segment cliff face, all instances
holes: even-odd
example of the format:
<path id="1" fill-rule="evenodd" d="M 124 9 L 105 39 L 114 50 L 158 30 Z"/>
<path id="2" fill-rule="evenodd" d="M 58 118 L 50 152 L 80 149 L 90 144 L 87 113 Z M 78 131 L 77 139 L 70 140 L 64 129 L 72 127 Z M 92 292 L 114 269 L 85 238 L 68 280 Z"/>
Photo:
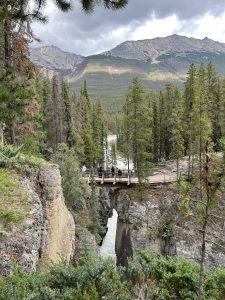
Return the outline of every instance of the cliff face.
<path id="1" fill-rule="evenodd" d="M 46 264 L 51 261 L 58 262 L 63 257 L 69 262 L 74 253 L 75 224 L 72 216 L 65 205 L 64 199 L 61 186 L 61 178 L 58 166 L 49 164 L 41 166 L 37 178 L 30 179 L 28 178 L 18 178 L 28 195 L 28 212 L 23 223 L 13 227 L 11 231 L 0 238 L 0 274 L 5 275 L 9 275 L 12 271 L 12 265 L 16 262 L 24 271 L 29 272 L 35 270 L 40 257 Z"/>
<path id="2" fill-rule="evenodd" d="M 116 241 L 115 247 L 117 256 L 117 263 L 126 267 L 128 257 L 132 257 L 135 259 L 137 249 L 147 250 L 154 253 L 158 253 L 168 256 L 181 256 L 198 261 L 200 258 L 201 242 L 200 225 L 192 218 L 186 219 L 180 213 L 179 207 L 180 195 L 171 187 L 159 186 L 154 189 L 147 190 L 146 200 L 142 201 L 136 190 L 112 190 L 111 205 L 117 210 L 118 214 Z M 223 218 L 223 212 L 218 211 L 214 213 L 218 216 L 217 222 L 210 222 L 207 231 L 207 247 L 206 264 L 211 267 L 219 266 L 225 266 L 225 252 L 224 250 L 225 240 Z M 220 244 L 224 247 L 219 247 Z M 221 199 L 224 203 L 225 200 Z"/>

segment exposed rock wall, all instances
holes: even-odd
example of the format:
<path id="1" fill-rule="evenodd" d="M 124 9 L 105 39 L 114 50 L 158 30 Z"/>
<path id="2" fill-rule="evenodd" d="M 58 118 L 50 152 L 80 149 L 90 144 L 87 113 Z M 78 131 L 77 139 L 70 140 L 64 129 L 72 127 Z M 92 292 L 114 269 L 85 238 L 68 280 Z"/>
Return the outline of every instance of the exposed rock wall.
<path id="1" fill-rule="evenodd" d="M 116 245 L 117 263 L 126 266 L 128 257 L 135 257 L 135 252 L 137 248 L 146 250 L 168 256 L 183 256 L 189 259 L 193 259 L 199 261 L 200 258 L 201 236 L 199 223 L 192 218 L 186 219 L 180 214 L 179 205 L 181 198 L 179 194 L 172 187 L 164 186 L 159 186 L 147 191 L 146 199 L 142 202 L 136 190 L 114 190 L 114 194 L 112 197 L 111 205 L 117 210 L 118 214 Z M 211 268 L 219 265 L 225 266 L 225 230 L 223 220 L 224 216 L 222 210 L 213 212 L 218 216 L 217 220 L 209 223 L 207 234 L 207 249 L 206 262 Z M 225 202 L 225 198 L 220 200 Z M 220 244 L 224 247 L 219 247 Z"/>
<path id="2" fill-rule="evenodd" d="M 69 261 L 74 253 L 75 224 L 71 214 L 66 207 L 65 204 L 61 186 L 61 178 L 58 166 L 47 164 L 41 167 L 37 179 L 19 178 L 19 180 L 27 192 L 29 200 L 29 210 L 25 220 L 21 225 L 15 227 L 9 232 L 0 238 L 0 274 L 9 275 L 12 271 L 12 267 L 13 263 L 18 264 L 24 271 L 29 272 L 35 270 L 40 257 L 46 263 L 51 261 L 56 262 L 60 260 L 62 256 Z"/>

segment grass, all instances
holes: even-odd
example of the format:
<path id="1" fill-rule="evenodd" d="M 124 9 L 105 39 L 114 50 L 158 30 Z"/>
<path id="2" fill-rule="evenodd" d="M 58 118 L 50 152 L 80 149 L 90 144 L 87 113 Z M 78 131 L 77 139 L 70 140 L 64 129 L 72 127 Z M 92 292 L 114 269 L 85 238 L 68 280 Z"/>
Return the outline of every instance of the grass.
<path id="1" fill-rule="evenodd" d="M 27 213 L 28 207 L 28 196 L 23 187 L 19 182 L 16 175 L 15 171 L 10 171 L 4 168 L 0 168 L 0 234 L 16 225 L 20 224 L 24 219 Z"/>

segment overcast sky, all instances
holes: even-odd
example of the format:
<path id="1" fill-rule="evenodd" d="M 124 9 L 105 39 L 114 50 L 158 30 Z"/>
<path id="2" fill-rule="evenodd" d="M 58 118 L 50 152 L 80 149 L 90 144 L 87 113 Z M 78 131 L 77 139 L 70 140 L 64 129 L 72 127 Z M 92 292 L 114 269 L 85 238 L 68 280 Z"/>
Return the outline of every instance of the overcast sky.
<path id="1" fill-rule="evenodd" d="M 41 45 L 54 45 L 59 47 L 64 50 L 83 55 L 89 55 L 109 50 L 124 41 L 129 40 L 150 39 L 150 38 L 167 36 L 175 33 L 191 37 L 202 38 L 206 37 L 225 43 L 225 0 L 129 0 L 129 4 L 125 9 L 118 11 L 107 11 L 103 8 L 99 7 L 90 15 L 85 14 L 82 10 L 78 0 L 73 0 L 73 10 L 66 14 L 59 11 L 50 0 L 44 10 L 47 15 L 49 20 L 47 24 L 43 25 L 37 23 L 33 25 L 34 32 L 42 41 Z"/>

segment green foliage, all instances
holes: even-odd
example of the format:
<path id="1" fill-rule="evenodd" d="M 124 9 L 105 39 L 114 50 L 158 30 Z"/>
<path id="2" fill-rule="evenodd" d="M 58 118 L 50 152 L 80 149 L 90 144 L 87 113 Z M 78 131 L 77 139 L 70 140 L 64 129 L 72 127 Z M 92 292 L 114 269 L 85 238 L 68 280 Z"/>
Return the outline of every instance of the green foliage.
<path id="1" fill-rule="evenodd" d="M 22 147 L 14 147 L 10 145 L 0 145 L 0 167 L 4 168 L 15 169 L 15 170 L 29 174 L 33 173 L 37 170 L 40 165 L 40 164 L 46 162 L 42 159 L 37 157 L 22 153 Z"/>
<path id="2" fill-rule="evenodd" d="M 120 138 L 120 149 L 129 162 L 130 159 L 132 159 L 134 166 L 135 171 L 139 180 L 139 183 L 143 183 L 146 177 L 149 172 L 150 167 L 151 151 L 151 138 L 152 134 L 151 125 L 152 116 L 150 107 L 145 105 L 145 92 L 141 83 L 138 78 L 134 78 L 132 84 L 129 88 L 129 92 L 126 96 L 126 100 L 123 109 L 123 113 L 124 113 L 121 126 Z"/>
<path id="3" fill-rule="evenodd" d="M 152 255 L 143 251 L 139 251 L 139 258 L 137 262 L 130 263 L 129 270 L 129 277 L 133 284 L 142 288 L 142 294 L 144 294 L 147 299 L 163 299 L 167 300 L 188 299 L 198 299 L 198 286 L 199 268 L 198 264 L 189 261 L 179 257 L 175 259 Z M 224 297 L 224 284 L 221 285 L 222 280 L 224 280 L 225 273 L 223 269 L 219 269 L 212 273 L 205 271 L 205 277 L 204 288 L 205 292 L 204 297 L 205 300 L 209 299 L 213 300 L 224 299 L 218 297 Z"/>
<path id="4" fill-rule="evenodd" d="M 0 211 L 0 219 L 3 223 L 5 228 L 10 228 L 14 225 L 21 223 L 24 219 L 25 215 L 25 212 L 20 211 L 13 208 L 2 208 L 1 206 Z"/>
<path id="5" fill-rule="evenodd" d="M 143 222 L 140 220 L 136 221 L 133 225 L 133 229 L 136 230 L 140 230 L 143 226 Z"/>
<path id="6" fill-rule="evenodd" d="M 47 300 L 55 299 L 74 300 L 100 300 L 104 296 L 106 300 L 112 300 L 116 299 L 131 300 L 129 286 L 126 281 L 122 280 L 122 273 L 120 269 L 116 268 L 113 261 L 109 260 L 97 262 L 90 258 L 86 257 L 77 262 L 76 266 L 67 265 L 63 262 L 52 267 L 49 273 L 45 275 L 36 273 L 28 274 L 24 274 L 18 270 L 14 270 L 14 275 L 9 278 L 0 278 L 0 299 L 10 300 L 13 299 L 29 299 L 36 300 L 40 299 Z"/>
<path id="7" fill-rule="evenodd" d="M 21 223 L 24 219 L 27 212 L 27 203 L 28 197 L 25 191 L 22 186 L 16 178 L 16 174 L 14 172 L 4 169 L 0 169 L 0 219 L 2 226 L 0 226 L 0 229 L 11 229 L 12 226 Z"/>
<path id="8" fill-rule="evenodd" d="M 62 185 L 65 198 L 67 205 L 72 208 L 75 213 L 76 213 L 82 210 L 86 207 L 86 199 L 88 191 L 88 185 L 82 177 L 80 170 L 79 164 L 76 158 L 74 149 L 70 149 L 64 144 L 60 144 L 57 151 L 52 158 L 52 161 L 60 166 L 60 170 L 62 178 Z"/>
<path id="9" fill-rule="evenodd" d="M 54 295 L 50 288 L 46 286 L 47 275 L 44 275 L 36 273 L 29 274 L 25 274 L 18 269 L 16 267 L 14 270 L 13 276 L 6 278 L 0 278 L 0 300 L 6 299 L 5 300 L 19 299 L 36 300 L 40 299 L 47 300 L 51 300 Z"/>
<path id="10" fill-rule="evenodd" d="M 96 240 L 98 244 L 102 241 L 102 239 L 105 235 L 105 229 L 102 223 L 100 216 L 100 205 L 99 192 L 97 188 L 93 185 L 92 184 L 91 190 L 91 194 L 89 202 L 89 209 L 92 222 L 88 227 L 91 232 L 95 235 Z"/>
<path id="11" fill-rule="evenodd" d="M 140 250 L 137 259 L 129 264 L 126 274 L 119 268 L 115 266 L 112 260 L 97 261 L 90 257 L 82 257 L 74 266 L 69 265 L 62 261 L 60 264 L 52 266 L 48 274 L 35 273 L 25 274 L 15 268 L 13 276 L 0 279 L 0 299 L 5 300 L 17 299 L 48 300 L 54 299 L 71 300 L 113 300 L 117 299 L 126 300 L 138 299 L 140 295 L 146 299 L 157 300 L 161 299 L 166 300 L 184 300 L 188 299 L 197 300 L 198 282 L 198 275 L 199 267 L 196 263 L 180 258 L 173 259 L 151 254 Z M 225 295 L 225 272 L 223 268 L 219 268 L 214 271 L 205 270 L 204 291 L 205 289 L 203 300 L 214 300 L 223 299 Z"/>

